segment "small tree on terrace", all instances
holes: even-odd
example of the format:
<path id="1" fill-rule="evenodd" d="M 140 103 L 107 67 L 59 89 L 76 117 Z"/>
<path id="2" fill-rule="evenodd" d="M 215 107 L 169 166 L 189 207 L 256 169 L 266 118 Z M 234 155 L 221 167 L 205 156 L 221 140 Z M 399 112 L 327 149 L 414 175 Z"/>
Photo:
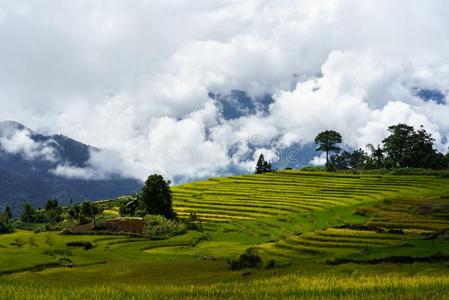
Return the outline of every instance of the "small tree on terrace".
<path id="1" fill-rule="evenodd" d="M 139 199 L 145 210 L 147 214 L 156 215 L 163 215 L 168 219 L 172 219 L 176 218 L 176 214 L 172 206 L 172 193 L 170 189 L 170 180 L 165 181 L 162 175 L 154 174 L 148 177 L 142 190 L 139 196 Z"/>
<path id="2" fill-rule="evenodd" d="M 329 167 L 329 153 L 332 152 L 337 152 L 337 153 L 341 151 L 341 148 L 337 145 L 342 142 L 342 138 L 341 134 L 335 131 L 331 130 L 327 130 L 318 134 L 315 139 L 315 144 L 319 145 L 316 151 L 321 151 L 326 152 L 326 167 Z"/>

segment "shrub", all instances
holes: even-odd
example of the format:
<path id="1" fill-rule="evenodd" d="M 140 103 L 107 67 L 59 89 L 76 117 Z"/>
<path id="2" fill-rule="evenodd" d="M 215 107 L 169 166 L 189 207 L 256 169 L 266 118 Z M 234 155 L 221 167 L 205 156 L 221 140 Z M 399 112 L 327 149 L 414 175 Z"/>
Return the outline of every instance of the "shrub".
<path id="1" fill-rule="evenodd" d="M 5 233 L 9 233 L 13 232 L 13 228 L 12 227 L 9 223 L 0 221 L 0 234 Z"/>
<path id="2" fill-rule="evenodd" d="M 73 267 L 73 263 L 71 259 L 67 257 L 59 257 L 57 260 L 60 265 L 62 266 L 71 267 L 69 268 Z"/>
<path id="3" fill-rule="evenodd" d="M 48 249 L 43 252 L 43 254 L 55 257 L 63 257 L 72 256 L 72 253 L 70 249 L 62 248 L 60 249 Z"/>
<path id="4" fill-rule="evenodd" d="M 209 235 L 207 234 L 202 234 L 196 237 L 192 240 L 191 246 L 194 247 L 198 244 L 203 241 L 205 241 L 209 240 Z"/>
<path id="5" fill-rule="evenodd" d="M 278 268 L 279 266 L 274 259 L 271 259 L 267 264 L 265 267 L 265 269 L 271 269 Z"/>
<path id="6" fill-rule="evenodd" d="M 144 231 L 144 236 L 152 240 L 156 240 L 165 239 L 170 237 L 174 235 L 184 234 L 187 230 L 186 225 L 173 220 L 170 220 L 160 215 L 149 215 L 144 218 L 146 223 Z"/>
<path id="7" fill-rule="evenodd" d="M 85 249 L 86 250 L 88 250 L 94 247 L 90 241 L 71 241 L 66 243 L 66 246 L 71 247 L 81 247 Z"/>
<path id="8" fill-rule="evenodd" d="M 240 255 L 238 259 L 231 259 L 229 262 L 230 266 L 232 270 L 240 270 L 246 268 L 252 268 L 257 267 L 261 264 L 262 260 L 258 253 L 258 250 L 255 248 L 248 248 L 244 253 Z"/>
<path id="9" fill-rule="evenodd" d="M 202 224 L 200 219 L 199 218 L 196 213 L 192 212 L 191 212 L 188 219 L 184 219 L 184 222 L 188 230 L 193 230 L 202 232 L 203 230 Z"/>

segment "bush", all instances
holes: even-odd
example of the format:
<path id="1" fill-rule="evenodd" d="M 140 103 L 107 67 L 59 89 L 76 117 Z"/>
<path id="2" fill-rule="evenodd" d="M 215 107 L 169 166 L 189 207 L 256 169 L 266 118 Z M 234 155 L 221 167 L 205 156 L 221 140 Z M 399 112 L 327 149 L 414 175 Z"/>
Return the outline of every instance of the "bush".
<path id="1" fill-rule="evenodd" d="M 71 259 L 67 257 L 59 257 L 57 260 L 58 263 L 62 266 L 71 267 L 69 268 L 73 267 L 73 263 Z"/>
<path id="2" fill-rule="evenodd" d="M 196 237 L 192 240 L 191 246 L 194 247 L 198 244 L 203 241 L 205 241 L 209 240 L 209 235 L 207 234 L 202 234 Z"/>
<path id="3" fill-rule="evenodd" d="M 265 267 L 265 269 L 271 269 L 278 268 L 279 266 L 275 260 L 273 259 L 271 259 L 267 264 Z"/>
<path id="4" fill-rule="evenodd" d="M 71 241 L 66 243 L 66 246 L 71 247 L 81 247 L 85 249 L 86 250 L 88 250 L 94 247 L 90 241 Z"/>
<path id="5" fill-rule="evenodd" d="M 70 249 L 62 248 L 60 249 L 48 249 L 43 252 L 43 254 L 55 257 L 65 257 L 72 256 L 72 253 Z"/>
<path id="6" fill-rule="evenodd" d="M 9 233 L 13 232 L 13 228 L 12 227 L 9 223 L 0 221 L 0 234 Z"/>
<path id="7" fill-rule="evenodd" d="M 149 215 L 144 218 L 146 223 L 144 231 L 144 236 L 152 240 L 156 240 L 165 239 L 170 237 L 176 235 L 182 234 L 187 232 L 187 228 L 186 225 L 173 220 L 170 220 L 160 215 Z"/>
<path id="8" fill-rule="evenodd" d="M 188 219 L 184 219 L 183 221 L 185 224 L 188 230 L 193 230 L 201 232 L 203 231 L 203 229 L 201 221 L 195 212 L 191 212 Z"/>
<path id="9" fill-rule="evenodd" d="M 258 267 L 262 262 L 262 260 L 258 253 L 258 250 L 255 248 L 248 248 L 244 253 L 240 255 L 238 259 L 231 259 L 229 262 L 230 266 L 232 270 L 240 270 L 246 268 L 251 268 Z"/>

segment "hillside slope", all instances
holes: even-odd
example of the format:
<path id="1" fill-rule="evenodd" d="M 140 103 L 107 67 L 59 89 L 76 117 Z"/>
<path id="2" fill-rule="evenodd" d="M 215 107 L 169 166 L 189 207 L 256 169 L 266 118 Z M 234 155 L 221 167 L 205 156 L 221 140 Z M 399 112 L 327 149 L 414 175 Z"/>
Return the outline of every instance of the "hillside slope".
<path id="1" fill-rule="evenodd" d="M 16 122 L 10 121 L 0 122 L 0 209 L 8 205 L 12 207 L 14 212 L 18 213 L 20 205 L 23 201 L 27 201 L 40 208 L 48 199 L 56 198 L 62 203 L 68 204 L 71 200 L 76 202 L 89 200 L 96 200 L 109 198 L 136 192 L 142 184 L 135 179 L 125 178 L 112 174 L 106 179 L 100 179 L 91 178 L 87 179 L 62 176 L 54 172 L 58 166 L 68 166 L 81 169 L 87 167 L 91 152 L 100 151 L 97 148 L 84 144 L 62 135 L 45 135 L 35 132 Z"/>
<path id="2" fill-rule="evenodd" d="M 449 276 L 447 270 L 449 259 L 449 179 L 441 176 L 403 176 L 376 174 L 313 173 L 297 171 L 282 171 L 260 175 L 247 175 L 212 179 L 173 187 L 174 207 L 182 218 L 195 211 L 202 220 L 203 231 L 192 231 L 164 240 L 155 240 L 103 232 L 99 235 L 60 234 L 54 231 L 37 233 L 21 230 L 10 234 L 0 235 L 0 274 L 10 274 L 0 277 L 0 286 L 10 297 L 19 286 L 22 296 L 39 291 L 45 292 L 49 299 L 68 298 L 83 298 L 79 295 L 95 295 L 97 299 L 118 299 L 133 297 L 137 299 L 234 298 L 248 299 L 271 298 L 312 299 L 334 298 L 339 299 L 433 299 L 436 291 L 441 298 L 449 296 Z M 257 248 L 262 259 L 261 266 L 232 272 L 228 263 L 229 259 L 236 258 L 248 248 Z M 119 204 L 128 202 L 130 198 L 123 197 L 96 203 L 105 211 L 97 216 L 97 223 L 117 217 Z M 94 246 L 89 250 L 67 247 L 67 242 L 88 241 Z M 61 257 L 72 262 L 70 269 L 60 264 Z M 28 270 L 41 272 L 23 272 Z"/>

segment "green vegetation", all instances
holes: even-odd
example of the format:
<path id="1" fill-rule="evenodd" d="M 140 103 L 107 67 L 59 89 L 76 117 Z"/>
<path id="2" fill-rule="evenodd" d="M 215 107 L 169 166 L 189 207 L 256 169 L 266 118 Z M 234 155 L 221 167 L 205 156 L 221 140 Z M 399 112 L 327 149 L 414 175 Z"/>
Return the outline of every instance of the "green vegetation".
<path id="1" fill-rule="evenodd" d="M 331 130 L 327 130 L 318 134 L 315 139 L 315 143 L 319 145 L 319 147 L 315 150 L 320 151 L 324 151 L 326 154 L 326 167 L 329 167 L 329 153 L 332 152 L 337 152 L 337 153 L 341 151 L 341 148 L 337 145 L 341 143 L 342 143 L 342 138 L 341 134 L 335 131 Z"/>
<path id="2" fill-rule="evenodd" d="M 358 173 L 289 170 L 213 179 L 171 187 L 172 203 L 178 218 L 170 219 L 160 216 L 135 217 L 120 213 L 139 196 L 130 196 L 93 203 L 95 218 L 74 206 L 60 209 L 62 221 L 48 229 L 33 231 L 16 228 L 15 232 L 0 235 L 0 299 L 22 299 L 34 295 L 48 299 L 80 298 L 113 299 L 132 298 L 136 299 L 235 298 L 249 299 L 268 298 L 314 299 L 331 298 L 360 299 L 433 299 L 449 297 L 448 257 L 449 253 L 449 179 L 440 171 L 425 171 L 423 175 L 416 168 L 412 175 L 392 175 L 390 171 L 366 171 Z M 46 214 L 55 207 L 49 204 L 48 210 L 33 210 L 33 215 Z M 87 222 L 80 222 L 79 216 L 84 214 Z"/>
<path id="3" fill-rule="evenodd" d="M 261 174 L 273 171 L 271 163 L 267 162 L 265 159 L 263 154 L 260 154 L 258 161 L 257 161 L 255 173 L 257 174 Z"/>
<path id="4" fill-rule="evenodd" d="M 187 229 L 186 225 L 169 219 L 167 219 L 163 216 L 157 215 L 149 215 L 144 218 L 146 225 L 144 231 L 144 236 L 152 240 L 166 239 L 174 235 L 178 235 L 186 233 Z"/>
<path id="5" fill-rule="evenodd" d="M 173 209 L 172 204 L 172 193 L 169 186 L 171 181 L 165 181 L 161 175 L 153 174 L 147 178 L 145 184 L 140 193 L 137 194 L 135 198 L 121 207 L 121 214 L 131 216 L 144 216 L 149 214 L 154 215 L 161 215 L 168 219 L 172 219 L 176 218 L 176 214 Z"/>
<path id="6" fill-rule="evenodd" d="M 421 126 L 419 130 L 405 124 L 397 124 L 388 128 L 389 136 L 383 140 L 383 146 L 378 145 L 376 149 L 371 143 L 367 145 L 368 152 L 361 149 L 352 152 L 344 151 L 340 153 L 341 149 L 338 144 L 342 142 L 342 138 L 339 133 L 331 130 L 324 131 L 316 136 L 315 143 L 319 145 L 316 151 L 322 151 L 326 152 L 326 166 L 328 170 L 361 170 L 384 169 L 411 168 L 422 168 L 440 170 L 449 168 L 449 152 L 446 156 L 434 149 L 434 145 L 435 139 Z M 329 158 L 329 151 L 337 152 Z"/>

